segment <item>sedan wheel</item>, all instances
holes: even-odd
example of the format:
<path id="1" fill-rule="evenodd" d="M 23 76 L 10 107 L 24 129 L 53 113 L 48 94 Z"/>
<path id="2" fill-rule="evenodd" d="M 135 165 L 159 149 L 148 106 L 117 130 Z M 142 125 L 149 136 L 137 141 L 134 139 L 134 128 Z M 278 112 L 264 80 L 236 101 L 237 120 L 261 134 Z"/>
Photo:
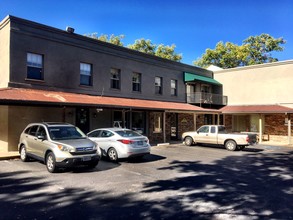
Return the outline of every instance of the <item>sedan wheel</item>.
<path id="1" fill-rule="evenodd" d="M 118 157 L 117 152 L 114 148 L 110 148 L 108 151 L 108 156 L 111 161 L 117 161 Z"/>
<path id="2" fill-rule="evenodd" d="M 231 140 L 228 140 L 225 144 L 225 148 L 230 151 L 235 151 L 237 149 L 237 145 L 235 141 Z"/>
<path id="3" fill-rule="evenodd" d="M 190 146 L 193 144 L 193 139 L 190 137 L 186 137 L 184 140 L 185 145 Z"/>
<path id="4" fill-rule="evenodd" d="M 54 155 L 51 151 L 50 154 L 49 152 L 46 158 L 46 164 L 47 170 L 51 173 L 52 173 L 56 172 L 57 168 L 56 167 L 56 160 Z"/>
<path id="5" fill-rule="evenodd" d="M 22 145 L 20 151 L 20 159 L 24 162 L 28 161 L 28 158 L 26 153 L 26 149 L 25 145 Z"/>

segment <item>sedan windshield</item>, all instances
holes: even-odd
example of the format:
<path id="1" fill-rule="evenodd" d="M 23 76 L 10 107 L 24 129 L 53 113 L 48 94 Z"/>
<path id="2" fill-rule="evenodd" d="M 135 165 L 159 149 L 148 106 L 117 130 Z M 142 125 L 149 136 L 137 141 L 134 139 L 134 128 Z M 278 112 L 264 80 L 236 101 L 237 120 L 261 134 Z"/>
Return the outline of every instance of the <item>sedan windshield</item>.
<path id="1" fill-rule="evenodd" d="M 58 126 L 54 127 L 50 127 L 48 128 L 50 137 L 53 140 L 58 140 L 75 139 L 82 139 L 86 138 L 82 131 L 77 128 L 73 126 Z"/>
<path id="2" fill-rule="evenodd" d="M 116 131 L 116 133 L 123 137 L 136 137 L 141 136 L 140 134 L 134 131 L 130 130 L 119 130 L 121 131 Z"/>

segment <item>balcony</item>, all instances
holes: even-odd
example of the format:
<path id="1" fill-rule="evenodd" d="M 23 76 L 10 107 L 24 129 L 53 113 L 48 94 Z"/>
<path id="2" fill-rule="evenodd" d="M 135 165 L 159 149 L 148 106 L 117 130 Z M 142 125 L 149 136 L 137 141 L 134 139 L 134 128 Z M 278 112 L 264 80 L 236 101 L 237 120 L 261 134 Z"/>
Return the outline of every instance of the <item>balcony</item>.
<path id="1" fill-rule="evenodd" d="M 217 94 L 209 93 L 196 92 L 194 93 L 187 93 L 187 103 L 196 104 L 202 104 L 219 105 L 223 105 L 223 106 L 227 105 L 228 98 L 225 96 Z"/>

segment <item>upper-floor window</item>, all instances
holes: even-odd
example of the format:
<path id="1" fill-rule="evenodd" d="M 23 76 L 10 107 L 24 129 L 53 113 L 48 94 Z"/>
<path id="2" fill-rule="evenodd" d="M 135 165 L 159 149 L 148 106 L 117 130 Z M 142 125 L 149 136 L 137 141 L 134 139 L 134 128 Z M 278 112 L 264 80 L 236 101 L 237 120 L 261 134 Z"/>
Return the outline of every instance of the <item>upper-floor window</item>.
<path id="1" fill-rule="evenodd" d="M 139 73 L 133 73 L 132 80 L 132 90 L 138 92 L 142 91 L 141 90 L 141 74 Z"/>
<path id="2" fill-rule="evenodd" d="M 80 63 L 80 85 L 84 85 L 91 86 L 92 84 L 92 65 L 90 64 L 84 63 Z"/>
<path id="3" fill-rule="evenodd" d="M 111 68 L 110 72 L 111 76 L 111 88 L 116 89 L 120 89 L 120 71 L 119 69 Z"/>
<path id="4" fill-rule="evenodd" d="M 177 80 L 171 80 L 171 95 L 176 96 L 177 96 Z"/>
<path id="5" fill-rule="evenodd" d="M 43 80 L 43 55 L 31 53 L 27 53 L 27 77 L 28 79 Z"/>
<path id="6" fill-rule="evenodd" d="M 155 94 L 162 94 L 162 77 L 155 77 Z"/>

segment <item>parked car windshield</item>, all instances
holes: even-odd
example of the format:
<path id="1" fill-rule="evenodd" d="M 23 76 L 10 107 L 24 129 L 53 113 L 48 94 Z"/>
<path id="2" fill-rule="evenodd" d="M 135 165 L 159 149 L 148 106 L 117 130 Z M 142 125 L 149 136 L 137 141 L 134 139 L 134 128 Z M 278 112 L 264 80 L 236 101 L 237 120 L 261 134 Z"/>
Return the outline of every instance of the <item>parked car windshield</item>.
<path id="1" fill-rule="evenodd" d="M 120 131 L 116 131 L 116 133 L 123 137 L 136 137 L 141 136 L 140 134 L 134 131 L 130 130 L 118 130 Z"/>
<path id="2" fill-rule="evenodd" d="M 86 138 L 82 131 L 75 127 L 71 126 L 53 126 L 55 127 L 50 127 L 48 128 L 50 137 L 53 140 L 58 140 L 75 139 L 82 139 Z"/>

